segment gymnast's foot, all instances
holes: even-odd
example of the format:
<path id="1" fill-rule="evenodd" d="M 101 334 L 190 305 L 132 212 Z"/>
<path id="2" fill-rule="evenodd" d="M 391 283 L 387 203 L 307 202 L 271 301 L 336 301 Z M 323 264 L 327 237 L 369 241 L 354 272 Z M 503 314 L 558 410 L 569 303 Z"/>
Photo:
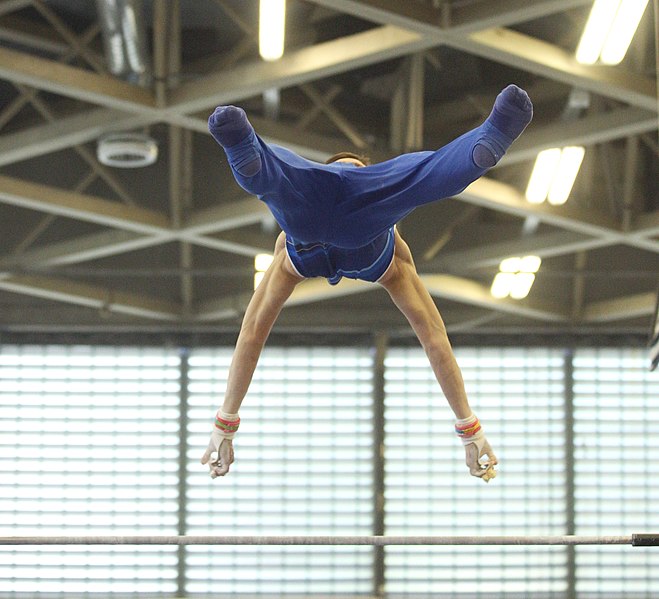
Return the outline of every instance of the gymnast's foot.
<path id="1" fill-rule="evenodd" d="M 231 165 L 239 174 L 248 177 L 256 175 L 262 168 L 259 145 L 253 127 L 249 122 L 243 109 L 233 106 L 218 106 L 210 116 L 208 122 L 209 131 L 213 137 L 224 149 Z"/>
<path id="2" fill-rule="evenodd" d="M 509 85 L 498 95 L 491 113 L 482 127 L 484 135 L 476 144 L 473 151 L 474 162 L 481 168 L 491 168 L 498 162 L 516 138 L 520 136 L 533 117 L 533 106 L 527 93 L 515 85 Z"/>

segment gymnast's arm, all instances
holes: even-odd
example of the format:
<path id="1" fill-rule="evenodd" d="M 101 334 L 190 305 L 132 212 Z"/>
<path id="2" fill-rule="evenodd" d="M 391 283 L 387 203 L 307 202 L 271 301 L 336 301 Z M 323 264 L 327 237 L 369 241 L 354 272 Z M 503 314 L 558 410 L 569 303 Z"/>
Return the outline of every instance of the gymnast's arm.
<path id="1" fill-rule="evenodd" d="M 461 372 L 456 360 L 440 313 L 418 274 L 408 245 L 396 230 L 394 259 L 388 270 L 379 282 L 387 291 L 395 304 L 408 320 L 427 355 L 434 373 L 457 420 L 456 432 L 463 422 L 468 435 L 462 437 L 465 443 L 466 461 L 472 475 L 488 479 L 494 475 L 491 467 L 498 462 L 485 438 L 469 405 Z M 482 466 L 478 459 L 486 454 L 490 457 L 486 466 Z M 470 443 L 466 438 L 474 434 L 474 442 Z"/>
<path id="2" fill-rule="evenodd" d="M 285 234 L 281 233 L 276 242 L 273 262 L 251 298 L 245 313 L 230 367 L 223 406 L 218 412 L 215 426 L 208 448 L 201 460 L 203 464 L 209 463 L 212 452 L 218 452 L 218 458 L 209 464 L 212 477 L 221 476 L 227 473 L 233 460 L 232 438 L 239 425 L 238 411 L 249 387 L 261 353 L 272 328 L 284 304 L 302 278 L 295 272 L 287 259 L 285 245 Z"/>

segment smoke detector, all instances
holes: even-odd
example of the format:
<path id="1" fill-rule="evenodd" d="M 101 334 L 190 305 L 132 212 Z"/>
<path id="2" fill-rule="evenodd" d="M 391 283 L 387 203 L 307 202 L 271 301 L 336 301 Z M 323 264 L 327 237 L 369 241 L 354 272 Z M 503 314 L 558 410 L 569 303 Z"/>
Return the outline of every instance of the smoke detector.
<path id="1" fill-rule="evenodd" d="M 104 137 L 99 140 L 97 146 L 97 157 L 102 164 L 113 167 L 122 168 L 137 168 L 149 166 L 157 160 L 158 154 L 157 143 L 150 136 L 134 133 L 115 133 Z"/>

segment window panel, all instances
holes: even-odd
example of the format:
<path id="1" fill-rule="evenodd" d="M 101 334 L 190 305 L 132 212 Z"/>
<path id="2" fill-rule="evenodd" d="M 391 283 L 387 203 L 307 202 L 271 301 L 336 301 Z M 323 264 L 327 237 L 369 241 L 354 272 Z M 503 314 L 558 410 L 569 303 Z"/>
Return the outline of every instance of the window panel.
<path id="1" fill-rule="evenodd" d="M 0 535 L 67 535 L 177 534 L 179 359 L 173 351 L 85 346 L 0 346 Z M 176 548 L 167 547 L 67 547 L 0 547 L 0 597 L 22 592 L 34 598 L 42 594 L 176 592 Z"/>
<path id="2" fill-rule="evenodd" d="M 240 410 L 242 424 L 235 440 L 236 461 L 227 477 L 211 481 L 207 468 L 197 463 L 208 442 L 214 411 L 222 404 L 232 349 L 194 351 L 190 357 L 188 508 L 187 525 L 189 534 L 296 535 L 361 535 L 372 533 L 372 362 L 368 349 L 278 348 L 265 348 L 248 394 Z M 233 595 L 243 593 L 270 596 L 286 593 L 325 595 L 371 593 L 371 547 L 214 547 L 213 552 L 192 546 L 185 551 L 189 594 Z M 219 563 L 227 574 L 219 583 L 208 574 L 216 571 Z"/>
<path id="3" fill-rule="evenodd" d="M 578 349 L 574 358 L 575 452 L 575 500 L 577 533 L 587 535 L 627 535 L 636 532 L 651 532 L 659 529 L 659 516 L 656 499 L 659 495 L 659 484 L 653 459 L 659 446 L 658 372 L 648 372 L 646 352 L 641 349 L 620 348 L 616 349 Z M 623 593 L 627 596 L 653 597 L 659 587 L 659 552 L 630 547 L 580 546 L 577 550 L 577 589 L 583 598 Z"/>
<path id="4" fill-rule="evenodd" d="M 393 535 L 546 535 L 565 533 L 564 414 L 563 359 L 560 351 L 541 349 L 462 349 L 456 351 L 472 407 L 479 418 L 500 461 L 498 478 L 487 484 L 469 475 L 464 462 L 464 448 L 453 432 L 454 416 L 442 394 L 422 349 L 390 349 L 385 363 L 386 383 L 385 415 L 386 419 L 386 533 Z M 387 589 L 394 597 L 414 593 L 435 597 L 475 596 L 508 597 L 518 592 L 521 596 L 559 596 L 566 588 L 566 556 L 563 548 L 496 547 L 386 547 Z"/>

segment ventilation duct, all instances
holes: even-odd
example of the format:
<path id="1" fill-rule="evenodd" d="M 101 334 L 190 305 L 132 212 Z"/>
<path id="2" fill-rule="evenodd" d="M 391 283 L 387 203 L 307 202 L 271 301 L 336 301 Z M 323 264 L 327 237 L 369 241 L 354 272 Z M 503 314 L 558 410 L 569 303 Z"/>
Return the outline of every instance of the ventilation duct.
<path id="1" fill-rule="evenodd" d="M 97 0 L 97 9 L 103 36 L 106 59 L 109 71 L 113 74 L 141 85 L 147 85 L 149 72 L 145 29 L 142 17 L 142 0 Z"/>

